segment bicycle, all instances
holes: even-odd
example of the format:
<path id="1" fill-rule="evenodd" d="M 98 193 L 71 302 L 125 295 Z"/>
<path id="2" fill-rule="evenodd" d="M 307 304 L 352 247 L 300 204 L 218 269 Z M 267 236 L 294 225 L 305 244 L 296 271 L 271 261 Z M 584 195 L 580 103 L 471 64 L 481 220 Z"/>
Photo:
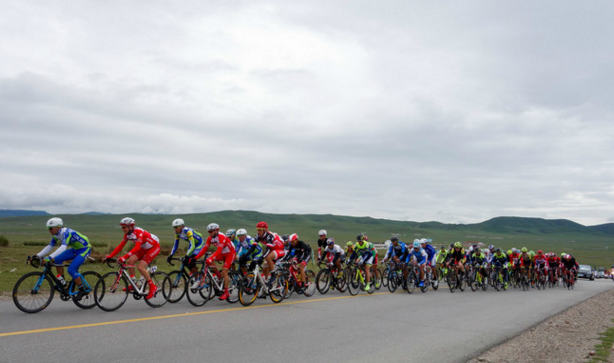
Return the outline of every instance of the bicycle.
<path id="1" fill-rule="evenodd" d="M 568 270 L 563 273 L 563 285 L 569 289 L 567 290 L 571 290 L 574 288 L 575 282 L 575 268 L 571 268 L 573 269 Z"/>
<path id="2" fill-rule="evenodd" d="M 428 289 L 430 282 L 430 278 L 427 274 L 427 266 L 430 268 L 429 264 L 425 264 L 424 270 L 424 279 L 423 284 L 424 285 L 420 286 L 420 277 L 421 273 L 420 268 L 415 260 L 411 262 L 411 267 L 410 267 L 406 284 L 408 293 L 413 293 L 415 288 L 419 288 L 424 294 Z"/>
<path id="3" fill-rule="evenodd" d="M 206 265 L 204 261 L 196 261 L 196 264 L 202 266 L 200 270 L 188 279 L 187 298 L 190 303 L 195 306 L 202 306 L 214 296 L 222 296 L 224 292 L 224 280 L 220 273 L 212 273 L 210 266 Z M 226 300 L 228 303 L 233 304 L 239 301 L 239 289 L 242 279 L 241 274 L 237 271 L 232 270 L 228 271 L 229 281 L 228 290 L 230 295 Z"/>
<path id="4" fill-rule="evenodd" d="M 144 278 L 135 281 L 130 275 L 127 270 L 128 267 L 133 267 L 124 263 L 120 263 L 115 259 L 107 259 L 106 264 L 111 268 L 117 268 L 111 264 L 117 262 L 118 270 L 110 272 L 102 276 L 95 285 L 94 294 L 96 305 L 101 309 L 108 312 L 114 311 L 120 308 L 126 301 L 129 294 L 132 294 L 135 300 L 139 300 L 143 297 L 147 297 L 149 284 L 145 282 Z M 147 305 L 151 307 L 156 308 L 163 306 L 168 300 L 171 291 L 164 291 L 164 280 L 168 278 L 167 274 L 156 270 L 158 266 L 152 266 L 147 268 L 152 281 L 158 289 L 151 299 L 144 299 Z M 170 282 L 165 285 L 170 286 Z"/>
<path id="5" fill-rule="evenodd" d="M 493 287 L 498 291 L 503 290 L 507 290 L 507 285 L 505 281 L 504 282 L 503 267 L 502 265 L 495 265 L 492 270 L 492 275 L 491 280 L 490 278 Z"/>
<path id="6" fill-rule="evenodd" d="M 301 282 L 300 273 L 298 268 L 295 264 L 288 262 L 282 262 L 281 264 L 283 269 L 282 272 L 285 276 L 288 281 L 288 289 L 284 298 L 287 299 L 295 292 L 305 295 L 306 297 L 310 297 L 315 294 L 316 288 L 317 283 L 313 282 L 317 280 L 315 273 L 311 270 L 305 269 L 306 280 L 304 285 L 300 287 L 299 282 Z"/>
<path id="7" fill-rule="evenodd" d="M 168 302 L 171 303 L 177 303 L 183 298 L 187 291 L 187 281 L 191 278 L 191 274 L 184 262 L 184 258 L 171 258 L 167 261 L 171 266 L 175 266 L 171 261 L 180 261 L 181 265 L 178 270 L 174 270 L 168 273 L 169 280 L 171 284 L 169 288 L 170 290 Z"/>
<path id="8" fill-rule="evenodd" d="M 398 287 L 402 287 L 403 290 L 407 290 L 406 281 L 404 274 L 405 267 L 403 263 L 396 263 L 391 261 L 387 262 L 387 266 L 386 270 L 388 271 L 388 278 L 387 276 L 388 283 L 387 285 L 389 292 L 394 293 Z"/>
<path id="9" fill-rule="evenodd" d="M 85 309 L 90 309 L 94 307 L 95 303 L 91 293 L 92 287 L 100 277 L 99 273 L 92 271 L 87 271 L 79 274 L 83 286 L 86 290 L 87 294 L 79 300 L 74 299 L 80 292 L 73 279 L 67 284 L 62 284 L 56 277 L 52 271 L 53 266 L 50 262 L 46 262 L 42 272 L 35 271 L 27 273 L 20 278 L 16 283 L 13 289 L 13 301 L 17 308 L 26 313 L 36 313 L 45 309 L 51 302 L 54 296 L 55 291 L 59 292 L 62 301 L 67 301 L 72 299 L 74 304 L 80 308 Z M 28 256 L 26 264 L 30 263 L 35 268 L 41 267 L 41 258 L 37 256 Z"/>
<path id="10" fill-rule="evenodd" d="M 352 295 L 357 295 L 360 290 L 365 288 L 367 284 L 365 276 L 364 267 L 365 266 L 362 262 L 359 266 L 355 263 L 352 262 L 347 265 L 349 270 L 347 283 L 348 285 L 348 292 Z M 373 294 L 375 290 L 375 284 L 370 284 L 370 289 L 366 291 L 369 294 Z"/>
<path id="11" fill-rule="evenodd" d="M 439 274 L 437 278 L 433 279 L 432 275 L 432 271 L 433 271 L 432 267 L 428 265 L 428 262 L 425 268 L 425 284 L 428 288 L 427 280 L 435 292 L 438 289 L 439 285 Z"/>
<path id="12" fill-rule="evenodd" d="M 463 283 L 463 279 L 458 272 L 458 268 L 456 260 L 451 260 L 450 265 L 447 269 L 448 270 L 447 281 L 448 286 L 451 293 L 454 293 L 454 290 L 457 289 L 461 291 L 464 291 Z"/>
<path id="13" fill-rule="evenodd" d="M 249 272 L 244 276 L 239 289 L 239 300 L 243 306 L 249 306 L 255 301 L 257 297 L 266 298 L 267 294 L 274 303 L 280 303 L 286 296 L 288 288 L 288 281 L 285 274 L 281 272 L 277 265 L 269 277 L 269 282 L 265 281 L 264 275 L 261 274 L 260 267 L 262 261 L 252 262 L 254 266 L 251 272 Z"/>
<path id="14" fill-rule="evenodd" d="M 326 294 L 331 287 L 336 289 L 340 292 L 345 292 L 347 288 L 347 280 L 345 272 L 343 269 L 337 269 L 333 262 L 319 262 L 318 265 L 321 268 L 317 275 L 315 280 L 317 289 L 321 294 Z M 323 263 L 325 266 L 322 268 Z"/>

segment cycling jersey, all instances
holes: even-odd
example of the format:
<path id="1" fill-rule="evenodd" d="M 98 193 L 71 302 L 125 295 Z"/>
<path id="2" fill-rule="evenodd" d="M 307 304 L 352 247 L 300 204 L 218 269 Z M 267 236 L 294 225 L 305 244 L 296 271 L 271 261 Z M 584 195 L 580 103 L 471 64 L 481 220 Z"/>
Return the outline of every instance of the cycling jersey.
<path id="1" fill-rule="evenodd" d="M 54 259 L 60 254 L 62 253 L 69 247 L 76 250 L 83 250 L 84 253 L 86 249 L 90 249 L 89 239 L 84 235 L 70 228 L 62 227 L 64 228 L 59 229 L 58 233 L 52 236 L 51 240 L 48 246 L 36 255 L 40 257 L 47 255 L 59 242 L 60 246 L 50 257 Z"/>
<path id="2" fill-rule="evenodd" d="M 427 263 L 428 259 L 428 255 L 426 251 L 422 248 L 421 247 L 418 251 L 414 248 L 412 248 L 408 257 L 409 260 L 414 259 L 415 259 L 418 264 L 423 265 Z"/>
<path id="3" fill-rule="evenodd" d="M 372 264 L 376 253 L 374 246 L 370 243 L 362 240 L 362 246 L 360 242 L 356 243 L 353 247 L 354 251 L 350 259 L 351 261 L 355 260 L 356 256 L 361 257 L 363 263 Z"/>
<path id="4" fill-rule="evenodd" d="M 501 266 L 506 267 L 507 265 L 508 259 L 507 255 L 503 253 L 499 254 L 495 253 L 494 255 L 493 253 L 492 261 L 491 261 L 494 266 Z"/>
<path id="5" fill-rule="evenodd" d="M 440 250 L 437 255 L 436 262 L 439 263 L 443 263 L 446 259 L 447 256 L 449 252 L 448 250 L 444 249 L 445 250 Z"/>
<path id="6" fill-rule="evenodd" d="M 433 260 L 437 252 L 435 248 L 431 245 L 427 243 L 423 249 L 424 249 L 427 254 L 428 258 L 429 261 Z"/>
<path id="7" fill-rule="evenodd" d="M 242 241 L 239 240 L 239 248 L 236 254 L 241 257 L 246 256 L 246 260 L 262 257 L 264 249 L 262 245 L 255 241 L 251 236 L 247 235 L 245 239 Z"/>
<path id="8" fill-rule="evenodd" d="M 287 255 L 285 255 L 284 260 L 288 260 L 291 258 L 296 258 L 300 262 L 308 262 L 311 257 L 311 253 L 312 251 L 310 246 L 304 242 L 299 240 L 295 247 L 291 242 Z"/>
<path id="9" fill-rule="evenodd" d="M 215 254 L 217 255 L 221 254 L 226 255 L 235 253 L 235 249 L 230 239 L 221 233 L 217 233 L 216 237 L 209 236 L 206 241 L 204 246 L 201 251 L 197 254 L 195 258 L 198 259 L 202 257 L 207 251 L 212 243 L 216 248 Z"/>
<path id="10" fill-rule="evenodd" d="M 322 256 L 321 256 L 320 260 L 324 260 L 326 256 L 330 253 L 333 258 L 333 262 L 335 262 L 340 259 L 344 260 L 345 258 L 345 251 L 338 245 L 335 244 L 331 246 L 327 246 L 322 252 Z"/>
<path id="11" fill-rule="evenodd" d="M 536 255 L 534 259 L 534 261 L 535 265 L 539 267 L 539 266 L 543 265 L 547 270 L 549 266 L 548 261 L 548 260 L 545 255 L 540 255 L 542 256 Z"/>
<path id="12" fill-rule="evenodd" d="M 473 264 L 479 264 L 481 265 L 486 260 L 486 256 L 483 252 L 477 253 L 476 254 L 475 250 L 471 256 L 470 262 Z"/>
<path id="13" fill-rule="evenodd" d="M 577 269 L 580 267 L 573 256 L 568 260 L 564 259 L 562 261 L 562 265 L 565 270 L 569 270 L 574 268 Z"/>
<path id="14" fill-rule="evenodd" d="M 513 267 L 516 267 L 519 263 L 520 258 L 520 254 L 516 253 L 513 253 L 508 256 L 509 258 L 509 260 Z"/>
<path id="15" fill-rule="evenodd" d="M 284 243 L 280 236 L 272 232 L 266 231 L 261 237 L 256 235 L 255 240 L 258 242 L 263 244 L 267 246 L 267 250 L 264 255 L 266 258 L 272 251 L 279 252 L 277 256 L 278 258 L 283 256 L 285 251 L 284 250 Z"/>
<path id="16" fill-rule="evenodd" d="M 524 253 L 519 256 L 519 261 L 521 266 L 525 267 L 532 267 L 532 265 L 533 265 L 531 256 L 527 253 Z"/>
<path id="17" fill-rule="evenodd" d="M 466 260 L 466 257 L 465 252 L 463 248 L 459 248 L 461 249 L 457 250 L 454 248 L 448 253 L 446 261 L 453 260 L 455 260 L 457 264 L 458 263 L 464 264 Z"/>
<path id="18" fill-rule="evenodd" d="M 120 243 L 115 249 L 108 257 L 110 258 L 114 256 L 121 251 L 128 241 L 135 243 L 134 246 L 126 255 L 122 256 L 127 259 L 127 258 L 135 254 L 140 251 L 157 250 L 159 251 L 160 246 L 158 237 L 155 235 L 150 233 L 139 227 L 134 227 L 133 231 L 125 234 L 123 239 Z M 142 253 L 139 253 L 140 257 L 142 257 Z"/>
<path id="19" fill-rule="evenodd" d="M 397 257 L 400 261 L 405 261 L 409 252 L 405 243 L 400 241 L 398 241 L 396 246 L 392 243 L 391 243 L 387 252 L 384 259 L 388 259 L 393 257 Z"/>
<path id="20" fill-rule="evenodd" d="M 204 246 L 204 242 L 202 234 L 188 227 L 184 227 L 180 233 L 175 233 L 175 242 L 172 249 L 170 256 L 174 255 L 178 248 L 179 242 L 181 240 L 187 241 L 189 244 L 189 246 L 185 256 L 190 256 L 197 255 Z"/>

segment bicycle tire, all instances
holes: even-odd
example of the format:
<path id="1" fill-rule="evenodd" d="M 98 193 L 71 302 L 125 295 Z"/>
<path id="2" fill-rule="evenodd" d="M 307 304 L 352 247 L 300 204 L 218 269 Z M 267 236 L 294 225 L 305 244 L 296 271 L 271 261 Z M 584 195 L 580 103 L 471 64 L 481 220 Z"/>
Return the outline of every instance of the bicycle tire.
<path id="1" fill-rule="evenodd" d="M 360 289 L 360 283 L 359 283 L 357 274 L 358 274 L 357 268 L 352 268 L 350 272 L 350 274 L 348 278 L 348 292 L 353 296 L 357 295 Z"/>
<path id="2" fill-rule="evenodd" d="M 456 281 L 457 283 L 456 273 L 454 269 L 449 269 L 449 272 L 447 278 L 447 282 L 450 292 L 453 293 L 456 288 Z"/>
<path id="3" fill-rule="evenodd" d="M 382 276 L 382 284 L 384 287 L 388 287 L 389 279 L 390 270 L 391 270 L 389 266 L 384 269 L 381 276 Z"/>
<path id="4" fill-rule="evenodd" d="M 110 312 L 118 309 L 126 302 L 129 292 L 128 287 L 128 283 L 125 277 L 118 275 L 118 272 L 109 272 L 101 277 L 96 284 L 94 291 L 94 297 L 97 306 L 104 311 Z"/>
<path id="5" fill-rule="evenodd" d="M 388 279 L 387 277 L 388 281 L 387 287 L 390 292 L 393 293 L 395 292 L 398 286 L 397 285 L 398 281 L 397 280 L 397 272 L 392 269 L 390 269 Z"/>
<path id="6" fill-rule="evenodd" d="M 340 270 L 337 277 L 336 278 L 336 286 L 337 290 L 341 293 L 344 293 L 347 289 L 347 280 L 346 271 L 344 270 Z"/>
<path id="7" fill-rule="evenodd" d="M 242 306 L 248 306 L 252 304 L 256 299 L 260 290 L 260 284 L 256 276 L 252 273 L 248 273 L 243 277 L 243 281 L 239 290 L 239 300 Z"/>
<path id="8" fill-rule="evenodd" d="M 229 271 L 229 296 L 226 300 L 228 303 L 233 304 L 239 301 L 239 296 L 238 296 L 240 284 L 241 284 L 241 275 L 239 272 L 235 271 Z"/>
<path id="9" fill-rule="evenodd" d="M 316 290 L 315 278 L 316 278 L 315 272 L 311 270 L 305 270 L 306 281 L 305 282 L 306 285 L 303 289 L 303 293 L 306 297 L 310 297 L 314 295 Z"/>
<path id="10" fill-rule="evenodd" d="M 413 294 L 417 285 L 417 281 L 418 277 L 413 269 L 408 272 L 408 276 L 405 280 L 405 291 L 409 294 Z"/>
<path id="11" fill-rule="evenodd" d="M 147 305 L 153 308 L 158 308 L 162 306 L 168 302 L 168 298 L 170 295 L 170 282 L 166 282 L 167 290 L 164 289 L 165 283 L 164 284 L 165 279 L 168 279 L 168 275 L 166 273 L 159 271 L 150 274 L 151 279 L 152 283 L 159 289 L 154 293 L 154 295 L 151 299 L 147 299 L 145 295 L 144 299 Z M 147 290 L 144 294 L 148 294 L 149 288 L 149 284 Z"/>
<path id="12" fill-rule="evenodd" d="M 44 275 L 42 272 L 34 271 L 25 274 L 15 283 L 13 290 L 13 301 L 18 309 L 26 313 L 36 313 L 45 309 L 51 302 L 53 298 L 55 290 L 55 286 L 50 277 Z M 38 284 L 38 288 L 34 291 Z"/>
<path id="13" fill-rule="evenodd" d="M 196 285 L 196 280 L 200 274 L 195 275 L 197 276 L 192 276 L 187 283 L 186 296 L 187 299 L 190 304 L 197 307 L 202 306 L 210 300 L 212 296 L 212 282 L 209 276 L 199 281 L 198 285 Z"/>
<path id="14" fill-rule="evenodd" d="M 90 309 L 96 306 L 94 295 L 94 287 L 97 282 L 101 277 L 100 273 L 93 271 L 86 271 L 81 274 L 82 282 L 88 294 L 84 295 L 79 301 L 72 299 L 75 305 L 82 309 Z M 78 293 L 78 289 L 74 281 L 71 285 L 72 289 L 71 293 Z"/>
<path id="15" fill-rule="evenodd" d="M 374 267 L 373 269 L 372 284 L 375 288 L 375 290 L 380 290 L 382 286 L 382 277 L 380 269 Z M 379 274 L 379 278 L 378 276 Z"/>
<path id="16" fill-rule="evenodd" d="M 470 288 L 473 292 L 477 291 L 478 287 L 478 285 L 476 279 L 476 270 L 472 270 L 469 275 L 468 273 L 467 279 L 467 282 Z"/>
<path id="17" fill-rule="evenodd" d="M 327 293 L 329 291 L 331 284 L 331 274 L 330 270 L 327 268 L 319 271 L 316 277 L 316 286 L 319 293 L 323 295 Z"/>
<path id="18" fill-rule="evenodd" d="M 287 279 L 288 279 L 288 289 L 286 293 L 285 299 L 286 299 L 290 298 L 293 294 L 296 288 L 296 282 L 293 276 L 287 271 L 282 272 L 285 274 Z"/>
<path id="19" fill-rule="evenodd" d="M 168 273 L 168 274 L 170 286 L 164 288 L 169 290 L 169 297 L 168 302 L 172 304 L 181 301 L 184 296 L 186 295 L 188 287 L 187 279 L 183 271 L 175 270 Z"/>

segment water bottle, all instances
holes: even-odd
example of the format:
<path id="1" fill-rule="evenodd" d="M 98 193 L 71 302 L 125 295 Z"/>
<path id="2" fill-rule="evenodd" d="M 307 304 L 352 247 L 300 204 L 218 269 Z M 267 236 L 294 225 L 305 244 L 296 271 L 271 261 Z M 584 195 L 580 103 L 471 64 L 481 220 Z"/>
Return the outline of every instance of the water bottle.
<path id="1" fill-rule="evenodd" d="M 66 282 L 63 276 L 59 274 L 58 273 L 57 278 L 59 281 L 62 287 L 65 287 L 66 286 Z"/>
<path id="2" fill-rule="evenodd" d="M 144 276 L 141 276 L 138 281 L 137 285 L 139 288 L 143 286 L 145 282 L 145 280 Z"/>

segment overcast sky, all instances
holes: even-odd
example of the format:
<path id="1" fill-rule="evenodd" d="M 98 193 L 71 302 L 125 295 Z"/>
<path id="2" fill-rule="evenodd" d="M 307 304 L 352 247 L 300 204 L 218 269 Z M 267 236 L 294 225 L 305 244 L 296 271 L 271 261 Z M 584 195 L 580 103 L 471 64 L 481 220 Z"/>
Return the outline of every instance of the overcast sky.
<path id="1" fill-rule="evenodd" d="M 178 214 L 227 210 L 255 210 L 263 212 L 332 214 L 447 223 L 474 223 L 498 216 L 565 218 L 590 226 L 614 221 L 614 3 L 606 1 L 284 1 L 14 1 L 3 2 L 0 20 L 0 209 L 44 210 L 56 214 L 95 211 L 113 213 L 146 212 Z"/>

